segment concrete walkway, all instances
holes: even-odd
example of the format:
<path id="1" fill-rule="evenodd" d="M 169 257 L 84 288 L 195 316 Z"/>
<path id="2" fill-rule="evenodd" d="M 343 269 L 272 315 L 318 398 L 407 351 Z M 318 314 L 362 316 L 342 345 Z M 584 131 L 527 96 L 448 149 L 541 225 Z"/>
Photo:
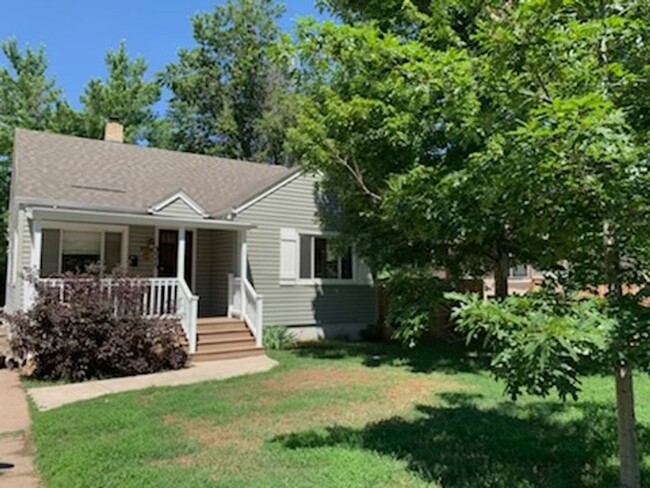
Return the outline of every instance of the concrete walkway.
<path id="1" fill-rule="evenodd" d="M 30 420 L 27 403 L 24 391 L 21 386 L 18 373 L 0 369 L 0 488 L 35 488 L 40 486 L 38 478 L 34 472 L 32 450 L 30 440 Z"/>
<path id="2" fill-rule="evenodd" d="M 110 394 L 153 387 L 185 385 L 267 371 L 276 366 L 277 362 L 265 356 L 207 362 L 200 362 L 181 370 L 130 377 L 91 381 L 80 383 L 32 388 L 27 391 L 41 411 L 56 408 L 64 405 L 105 395 Z"/>

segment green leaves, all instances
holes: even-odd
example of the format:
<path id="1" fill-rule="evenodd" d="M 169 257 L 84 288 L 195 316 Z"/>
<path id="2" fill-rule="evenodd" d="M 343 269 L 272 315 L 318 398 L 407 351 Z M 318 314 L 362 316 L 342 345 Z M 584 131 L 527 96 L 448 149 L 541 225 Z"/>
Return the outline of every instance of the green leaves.
<path id="1" fill-rule="evenodd" d="M 305 169 L 323 174 L 322 191 L 334 194 L 342 207 L 335 216 L 320 215 L 327 222 L 333 220 L 356 245 L 368 261 L 379 267 L 396 262 L 431 261 L 433 246 L 427 242 L 425 224 L 421 225 L 406 193 L 413 187 L 421 188 L 432 182 L 429 172 L 444 176 L 461 162 L 458 158 L 475 139 L 474 127 L 479 104 L 472 74 L 473 64 L 465 51 L 453 48 L 434 52 L 418 41 L 403 41 L 397 36 L 384 33 L 375 25 L 350 26 L 304 21 L 299 28 L 300 89 L 302 93 L 298 122 L 290 132 L 290 145 Z M 422 195 L 424 205 L 437 190 L 434 183 Z M 373 241 L 382 243 L 381 248 L 371 245 Z M 410 223 L 415 232 L 407 232 Z M 409 194 L 416 198 L 415 189 Z M 402 215 L 409 215 L 402 223 Z"/>
<path id="2" fill-rule="evenodd" d="M 79 135 L 99 139 L 103 138 L 104 128 L 107 120 L 112 117 L 116 118 L 125 126 L 125 141 L 132 143 L 160 140 L 160 136 L 154 133 L 159 129 L 153 109 L 154 104 L 160 99 L 161 88 L 158 82 L 146 80 L 147 63 L 143 57 L 130 58 L 126 49 L 126 44 L 122 41 L 117 50 L 108 52 L 105 57 L 108 74 L 106 80 L 92 79 L 81 96 L 83 111 L 79 114 L 80 122 Z"/>
<path id="3" fill-rule="evenodd" d="M 0 67 L 0 207 L 2 211 L 2 235 L 0 239 L 0 269 L 4 264 L 6 257 L 6 239 L 4 235 L 6 228 L 6 212 L 9 201 L 9 187 L 14 131 L 17 127 L 28 129 L 61 131 L 72 130 L 76 127 L 76 114 L 63 98 L 61 90 L 53 79 L 47 75 L 48 64 L 45 50 L 42 46 L 37 49 L 27 47 L 21 50 L 15 38 L 0 43 L 0 47 L 7 61 L 6 67 Z"/>
<path id="4" fill-rule="evenodd" d="M 513 296 L 501 301 L 485 301 L 474 295 L 447 294 L 445 298 L 459 302 L 453 313 L 460 330 L 467 334 L 468 341 L 482 340 L 485 347 L 493 352 L 492 369 L 496 377 L 505 381 L 507 394 L 514 399 L 524 393 L 546 396 L 555 391 L 563 400 L 567 397 L 577 398 L 580 388 L 580 375 L 589 367 L 602 365 L 610 355 L 612 336 L 620 323 L 606 313 L 602 300 L 571 298 L 547 292 L 529 294 L 523 297 Z"/>
<path id="5" fill-rule="evenodd" d="M 186 151 L 279 164 L 291 163 L 284 146 L 287 128 L 292 125 L 294 109 L 291 63 L 293 47 L 286 37 L 281 35 L 277 21 L 285 8 L 272 0 L 230 0 L 223 5 L 218 5 L 212 12 L 195 16 L 193 22 L 195 47 L 180 50 L 178 61 L 169 65 L 161 77 L 162 81 L 172 92 L 168 114 L 172 143 L 175 148 Z"/>

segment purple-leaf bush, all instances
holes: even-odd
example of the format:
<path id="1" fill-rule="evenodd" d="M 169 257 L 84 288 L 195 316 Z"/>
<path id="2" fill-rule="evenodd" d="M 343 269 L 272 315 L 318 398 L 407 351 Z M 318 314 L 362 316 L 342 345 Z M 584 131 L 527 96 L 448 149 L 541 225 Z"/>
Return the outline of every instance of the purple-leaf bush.
<path id="1" fill-rule="evenodd" d="M 179 321 L 175 319 L 149 318 L 142 315 L 143 296 L 147 291 L 146 281 L 131 278 L 119 272 L 112 273 L 108 281 L 102 273 L 89 272 L 84 274 L 68 274 L 57 277 L 63 280 L 63 289 L 56 283 L 34 281 L 38 294 L 34 306 L 28 311 L 5 316 L 10 328 L 11 346 L 14 355 L 31 363 L 22 372 L 35 379 L 83 381 L 88 379 L 127 376 L 183 368 L 187 361 L 187 354 L 183 346 L 183 336 Z"/>

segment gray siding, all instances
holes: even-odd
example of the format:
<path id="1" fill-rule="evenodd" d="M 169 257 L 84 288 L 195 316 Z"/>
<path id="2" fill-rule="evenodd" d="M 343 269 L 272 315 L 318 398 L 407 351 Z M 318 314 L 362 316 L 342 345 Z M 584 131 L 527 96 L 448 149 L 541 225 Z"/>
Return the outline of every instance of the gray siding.
<path id="1" fill-rule="evenodd" d="M 129 238 L 127 264 L 130 256 L 137 256 L 138 266 L 129 266 L 129 273 L 138 276 L 149 277 L 153 276 L 154 267 L 156 263 L 155 251 L 150 247 L 150 243 L 155 242 L 155 228 L 151 226 L 129 226 Z"/>
<path id="2" fill-rule="evenodd" d="M 228 306 L 228 299 L 227 295 L 228 287 L 228 273 L 235 273 L 236 253 L 235 245 L 238 233 L 230 231 L 213 231 L 213 249 L 212 247 L 214 268 L 213 276 L 214 282 L 214 298 L 217 309 L 215 315 L 226 315 Z"/>
<path id="3" fill-rule="evenodd" d="M 24 275 L 29 269 L 31 265 L 31 231 L 29 222 L 26 216 L 25 211 L 21 209 L 16 213 L 17 219 L 15 230 L 18 235 L 18 239 L 16 243 L 16 248 L 11 251 L 17 254 L 16 265 L 16 277 L 14 282 L 7 287 L 8 291 L 7 302 L 12 310 L 16 310 L 21 309 L 24 305 L 24 288 L 25 284 L 23 279 Z M 12 247 L 14 242 L 12 240 Z"/>
<path id="4" fill-rule="evenodd" d="M 234 273 L 236 233 L 231 231 L 223 231 L 199 229 L 197 235 L 196 254 L 196 288 L 195 292 L 199 297 L 199 315 L 203 317 L 218 316 L 225 316 L 227 312 L 227 281 L 229 273 Z"/>
<path id="5" fill-rule="evenodd" d="M 195 219 L 200 217 L 195 211 L 182 200 L 178 198 L 158 212 L 157 215 Z"/>
<path id="6" fill-rule="evenodd" d="M 266 326 L 275 324 L 292 326 L 303 325 L 368 324 L 376 321 L 376 293 L 366 276 L 365 283 L 321 285 L 307 284 L 280 284 L 280 228 L 292 228 L 305 233 L 318 233 L 321 229 L 316 216 L 317 209 L 315 189 L 316 177 L 301 176 L 240 213 L 238 220 L 258 225 L 248 233 L 249 272 L 251 281 L 258 292 L 264 295 L 264 321 Z M 356 272 L 367 276 L 361 264 Z"/>
<path id="7" fill-rule="evenodd" d="M 32 228 L 30 222 L 27 218 L 25 211 L 21 209 L 17 213 L 16 231 L 18 234 L 17 248 L 11 251 L 18 254 L 16 270 L 16 277 L 15 282 L 7 287 L 9 292 L 7 299 L 10 300 L 10 308 L 13 310 L 23 309 L 24 305 L 25 282 L 24 279 L 31 270 L 31 254 Z"/>

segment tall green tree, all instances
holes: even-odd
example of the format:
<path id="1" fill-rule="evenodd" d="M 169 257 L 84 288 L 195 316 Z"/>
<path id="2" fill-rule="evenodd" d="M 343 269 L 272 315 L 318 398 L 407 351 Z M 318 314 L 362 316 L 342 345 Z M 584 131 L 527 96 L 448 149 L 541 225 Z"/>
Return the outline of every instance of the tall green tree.
<path id="1" fill-rule="evenodd" d="M 10 173 L 10 164 L 13 145 L 13 136 L 15 128 L 22 128 L 38 130 L 50 130 L 65 127 L 69 121 L 72 110 L 64 100 L 61 90 L 47 73 L 48 63 L 44 47 L 20 49 L 17 40 L 9 39 L 0 45 L 3 54 L 6 60 L 6 66 L 0 66 L 0 162 L 2 166 L 3 192 L 3 201 L 6 205 L 7 178 Z"/>
<path id="2" fill-rule="evenodd" d="M 196 47 L 180 50 L 178 61 L 168 66 L 162 77 L 165 84 L 172 92 L 168 114 L 172 145 L 179 150 L 281 164 L 289 163 L 284 147 L 287 128 L 292 122 L 290 59 L 286 54 L 289 45 L 288 38 L 282 36 L 277 22 L 285 7 L 272 0 L 229 0 L 223 5 L 218 5 L 212 12 L 198 15 L 192 20 Z"/>
<path id="3" fill-rule="evenodd" d="M 5 66 L 0 66 L 0 208 L 2 212 L 2 230 L 0 234 L 0 273 L 4 279 L 6 252 L 6 238 L 7 210 L 9 199 L 9 190 L 14 132 L 16 128 L 39 130 L 64 131 L 72 130 L 75 125 L 75 113 L 64 99 L 61 90 L 47 73 L 48 65 L 45 47 L 21 49 L 16 39 L 9 39 L 0 44 L 0 48 L 6 62 Z M 4 293 L 4 286 L 0 286 L 0 293 Z"/>
<path id="4" fill-rule="evenodd" d="M 508 272 L 512 257 L 526 261 L 531 253 L 530 241 L 523 238 L 520 212 L 510 202 L 512 194 L 500 190 L 503 184 L 498 175 L 486 171 L 477 164 L 470 170 L 468 163 L 473 154 L 493 151 L 488 145 L 489 134 L 513 125 L 513 117 L 499 118 L 493 94 L 483 86 L 479 73 L 481 64 L 472 51 L 442 37 L 433 44 L 384 31 L 375 24 L 336 25 L 305 22 L 299 32 L 303 95 L 297 123 L 291 134 L 292 147 L 306 167 L 323 173 L 323 191 L 334 193 L 341 204 L 340 213 L 322 218 L 335 220 L 343 233 L 378 271 L 399 266 L 446 268 L 456 278 L 469 274 L 481 275 L 492 270 L 497 277 L 497 292 L 505 297 Z M 383 242 L 380 250 L 373 242 Z"/>
<path id="5" fill-rule="evenodd" d="M 121 42 L 117 50 L 108 52 L 105 58 L 107 70 L 107 79 L 91 79 L 81 96 L 82 109 L 79 115 L 79 126 L 76 132 L 85 137 L 101 139 L 104 135 L 104 128 L 108 118 L 116 118 L 125 126 L 125 142 L 153 142 L 161 137 L 153 132 L 160 130 L 154 110 L 154 105 L 159 101 L 161 93 L 160 84 L 155 80 L 148 80 L 146 76 L 148 65 L 143 57 L 130 58 L 125 42 Z"/>
<path id="6" fill-rule="evenodd" d="M 292 133 L 292 143 L 305 165 L 324 174 L 323 189 L 342 205 L 336 217 L 345 235 L 372 264 L 390 270 L 411 267 L 449 267 L 461 274 L 492 268 L 503 277 L 510 262 L 528 262 L 549 271 L 561 260 L 572 264 L 561 273 L 563 290 L 585 290 L 605 283 L 608 290 L 599 327 L 605 337 L 598 345 L 600 365 L 615 373 L 622 486 L 639 487 L 639 457 L 635 431 L 632 371 L 647 370 L 647 347 L 638 339 L 650 330 L 642 304 L 650 262 L 647 241 L 650 209 L 644 196 L 648 194 L 648 121 L 645 115 L 650 86 L 647 81 L 650 39 L 647 2 L 591 0 L 557 2 L 549 0 L 511 2 L 451 0 L 436 2 L 362 2 L 329 2 L 350 25 L 307 25 L 299 38 L 308 96 L 302 100 L 298 123 Z M 509 309 L 495 339 L 505 338 L 498 352 L 511 359 L 511 374 L 531 381 L 530 393 L 544 394 L 551 390 L 535 388 L 536 373 L 554 387 L 563 388 L 562 380 L 578 386 L 585 361 L 581 361 L 589 331 L 571 325 L 583 314 L 552 306 L 531 317 L 532 325 L 526 329 L 529 352 L 559 344 L 565 352 L 557 369 L 534 368 L 541 365 L 520 360 L 515 332 L 525 318 Z M 642 291 L 635 295 L 623 294 L 625 287 Z M 556 337 L 561 322 L 567 337 Z M 511 320 L 512 341 L 506 340 Z"/>

